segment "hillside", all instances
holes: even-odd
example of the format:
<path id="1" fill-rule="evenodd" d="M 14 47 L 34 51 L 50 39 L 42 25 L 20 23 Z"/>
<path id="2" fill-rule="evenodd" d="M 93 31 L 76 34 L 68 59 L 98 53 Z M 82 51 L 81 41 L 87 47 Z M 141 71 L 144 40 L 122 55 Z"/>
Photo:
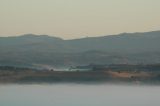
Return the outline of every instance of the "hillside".
<path id="1" fill-rule="evenodd" d="M 42 65 L 63 66 L 67 66 L 85 64 L 89 64 L 93 63 L 100 64 L 110 64 L 123 63 L 138 64 L 142 63 L 145 64 L 156 63 L 160 63 L 160 31 L 151 31 L 153 32 L 137 33 L 123 33 L 118 35 L 114 35 L 99 37 L 91 37 L 79 39 L 68 40 L 64 40 L 60 38 L 48 36 L 49 35 L 40 35 L 28 34 L 20 36 L 10 37 L 0 37 L 0 65 Z"/>

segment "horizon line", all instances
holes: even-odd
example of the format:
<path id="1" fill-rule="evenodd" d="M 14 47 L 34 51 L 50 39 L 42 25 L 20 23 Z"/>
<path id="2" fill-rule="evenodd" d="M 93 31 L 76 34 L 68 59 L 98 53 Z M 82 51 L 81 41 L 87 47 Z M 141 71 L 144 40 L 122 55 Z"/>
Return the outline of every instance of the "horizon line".
<path id="1" fill-rule="evenodd" d="M 133 34 L 140 33 L 138 34 L 145 33 L 156 32 L 160 32 L 160 30 L 154 30 L 150 31 L 145 31 L 131 32 L 123 32 L 115 34 L 110 34 L 106 35 L 108 34 L 104 35 L 99 35 L 95 36 L 87 35 L 82 37 L 76 38 L 69 38 L 69 39 L 61 37 L 58 37 L 58 35 L 44 34 L 42 34 L 28 33 L 16 35 L 11 36 L 13 35 L 4 36 L 1 36 L 0 34 L 0 38 L 5 38 L 14 37 L 18 37 L 31 35 L 36 36 L 45 36 L 58 38 L 64 40 L 73 40 L 77 39 L 92 38 L 102 37 L 109 36 L 116 36 L 124 34 Z"/>

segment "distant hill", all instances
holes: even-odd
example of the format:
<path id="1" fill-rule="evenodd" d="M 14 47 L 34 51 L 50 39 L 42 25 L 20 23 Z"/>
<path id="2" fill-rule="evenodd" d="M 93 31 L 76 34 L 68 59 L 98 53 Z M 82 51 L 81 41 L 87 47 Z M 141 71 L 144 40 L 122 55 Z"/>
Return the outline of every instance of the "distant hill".
<path id="1" fill-rule="evenodd" d="M 40 35 L 28 34 L 20 36 L 10 37 L 0 37 L 0 65 L 40 65 L 63 66 L 67 66 L 83 64 L 111 64 L 122 63 L 139 64 L 160 63 L 160 31 L 151 31 L 153 32 L 137 33 L 123 33 L 118 35 L 114 35 L 99 37 L 91 37 L 79 39 L 69 40 L 64 40 L 60 38 L 48 36 L 49 35 Z"/>

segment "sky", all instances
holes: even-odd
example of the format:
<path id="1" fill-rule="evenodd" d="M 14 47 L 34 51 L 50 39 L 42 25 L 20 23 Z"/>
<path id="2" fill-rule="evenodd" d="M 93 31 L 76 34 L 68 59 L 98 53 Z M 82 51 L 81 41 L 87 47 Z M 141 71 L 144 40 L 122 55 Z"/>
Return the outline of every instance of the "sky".
<path id="1" fill-rule="evenodd" d="M 26 34 L 30 33 L 44 35 L 42 34 L 60 37 L 65 39 L 84 38 L 82 37 L 99 36 L 110 35 L 122 33 L 127 32 L 144 32 L 151 31 L 160 30 L 160 0 L 0 0 L 0 36 L 13 36 Z"/>

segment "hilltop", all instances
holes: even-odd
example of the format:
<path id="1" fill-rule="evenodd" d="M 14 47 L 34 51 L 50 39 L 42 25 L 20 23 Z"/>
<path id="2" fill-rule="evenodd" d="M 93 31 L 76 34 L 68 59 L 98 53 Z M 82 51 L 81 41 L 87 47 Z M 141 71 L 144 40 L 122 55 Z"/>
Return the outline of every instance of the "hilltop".
<path id="1" fill-rule="evenodd" d="M 49 65 L 58 67 L 63 66 L 79 65 L 95 63 L 96 64 L 117 64 L 122 63 L 127 64 L 149 64 L 160 63 L 160 31 L 151 31 L 153 32 L 135 33 L 124 33 L 116 35 L 112 35 L 99 37 L 90 37 L 78 39 L 69 40 L 65 40 L 57 37 L 54 37 L 46 35 L 41 35 L 27 34 L 19 36 L 9 37 L 0 37 L 0 65 L 20 65 L 24 66 L 37 65 Z"/>

